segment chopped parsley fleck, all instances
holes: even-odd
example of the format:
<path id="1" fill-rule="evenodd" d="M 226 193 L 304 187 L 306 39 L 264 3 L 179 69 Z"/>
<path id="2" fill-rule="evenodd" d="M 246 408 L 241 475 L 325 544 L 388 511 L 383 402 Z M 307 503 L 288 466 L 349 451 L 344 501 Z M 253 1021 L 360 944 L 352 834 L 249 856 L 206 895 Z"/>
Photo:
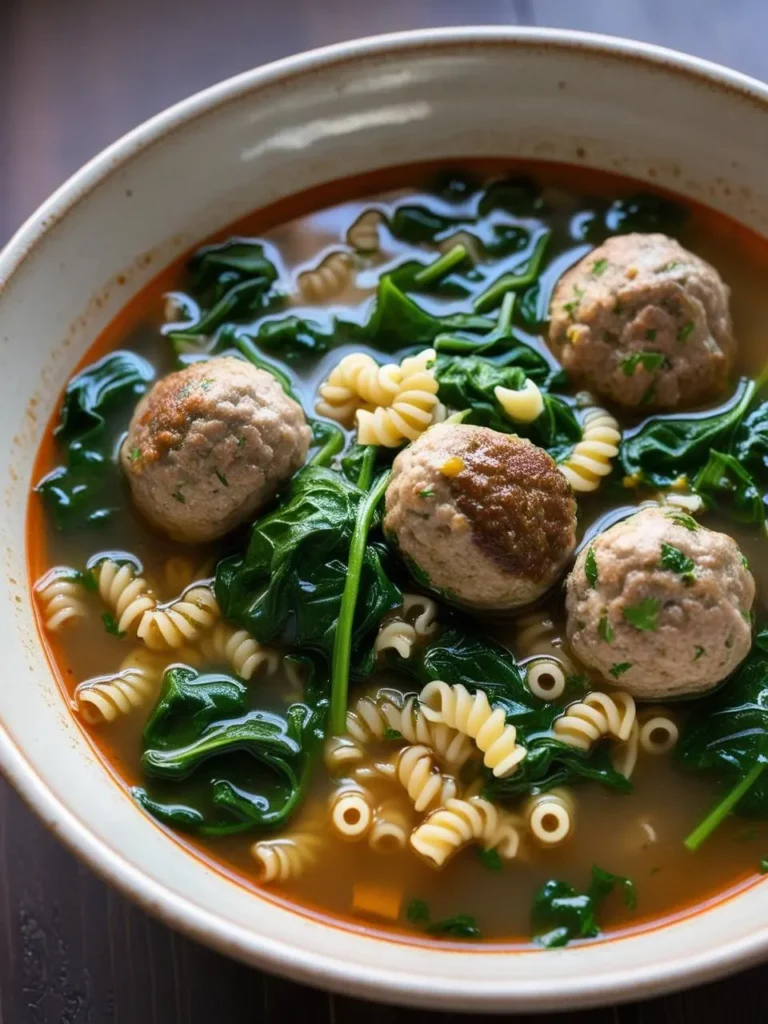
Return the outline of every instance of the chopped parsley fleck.
<path id="1" fill-rule="evenodd" d="M 609 266 L 609 262 L 607 258 L 602 258 L 595 261 L 592 266 L 592 276 L 598 277 L 602 275 Z"/>
<path id="2" fill-rule="evenodd" d="M 217 477 L 224 487 L 228 487 L 229 483 L 225 475 L 220 472 L 216 469 L 215 473 Z"/>
<path id="3" fill-rule="evenodd" d="M 666 360 L 663 353 L 655 352 L 638 352 L 624 358 L 621 362 L 621 368 L 626 377 L 632 377 L 639 364 L 648 372 L 652 373 L 662 367 Z"/>
<path id="4" fill-rule="evenodd" d="M 406 909 L 406 916 L 408 921 L 413 924 L 425 924 L 429 922 L 430 918 L 430 912 L 428 906 L 425 901 L 418 899 L 412 899 L 409 903 Z"/>
<path id="5" fill-rule="evenodd" d="M 623 306 L 619 299 L 614 303 L 613 312 L 616 315 L 620 315 L 623 311 Z"/>
<path id="6" fill-rule="evenodd" d="M 424 489 L 419 492 L 419 496 L 425 499 L 430 498 L 434 496 L 434 492 L 433 488 L 429 487 Z"/>
<path id="7" fill-rule="evenodd" d="M 675 546 L 665 542 L 661 547 L 660 567 L 680 575 L 686 583 L 690 583 L 694 580 L 696 566 L 695 562 L 682 551 Z"/>
<path id="8" fill-rule="evenodd" d="M 726 649 L 730 649 L 733 647 L 734 641 L 732 637 L 728 637 L 725 642 L 725 645 Z"/>
<path id="9" fill-rule="evenodd" d="M 642 405 L 647 405 L 651 403 L 655 397 L 655 382 L 652 382 L 645 392 L 641 398 L 640 403 Z"/>
<path id="10" fill-rule="evenodd" d="M 644 336 L 645 340 L 652 341 L 656 340 L 657 330 L 653 328 L 648 328 L 650 329 L 646 329 Z"/>
<path id="11" fill-rule="evenodd" d="M 679 512 L 666 512 L 666 518 L 670 519 L 676 524 L 692 532 L 696 532 L 699 528 L 699 525 L 693 517 L 685 513 Z"/>
<path id="12" fill-rule="evenodd" d="M 477 858 L 483 866 L 493 871 L 501 871 L 503 868 L 503 862 L 498 850 L 494 849 L 485 850 L 477 847 Z"/>
<path id="13" fill-rule="evenodd" d="M 753 620 L 752 613 L 749 611 L 741 611 L 742 617 L 747 624 L 751 625 Z"/>
<path id="14" fill-rule="evenodd" d="M 695 646 L 695 653 L 693 658 L 693 662 L 697 661 L 706 654 L 705 648 L 701 646 Z"/>
<path id="15" fill-rule="evenodd" d="M 743 567 L 744 568 L 748 570 L 749 570 L 749 563 L 747 558 L 743 555 L 741 557 L 741 563 Z"/>
<path id="16" fill-rule="evenodd" d="M 458 938 L 481 938 L 481 932 L 477 926 L 475 918 L 469 915 L 461 914 L 429 925 L 428 932 L 434 935 L 443 935 Z"/>
<path id="17" fill-rule="evenodd" d="M 656 269 L 655 273 L 661 273 L 673 270 L 680 265 L 680 262 L 676 260 L 672 260 L 664 264 Z"/>
<path id="18" fill-rule="evenodd" d="M 572 300 L 564 304 L 561 306 L 571 320 L 575 320 L 577 311 L 580 304 L 580 300 Z"/>
<path id="19" fill-rule="evenodd" d="M 633 663 L 627 662 L 613 664 L 609 671 L 612 676 L 617 680 L 624 674 L 631 669 Z"/>
<path id="20" fill-rule="evenodd" d="M 189 396 L 190 392 L 190 385 L 186 384 L 177 391 L 177 397 L 183 399 Z"/>
<path id="21" fill-rule="evenodd" d="M 594 588 L 596 586 L 598 579 L 598 568 L 594 548 L 590 547 L 587 554 L 585 562 L 585 575 L 590 586 Z"/>
<path id="22" fill-rule="evenodd" d="M 768 873 L 768 858 L 762 858 L 759 863 L 759 869 L 761 874 L 765 874 Z"/>
<path id="23" fill-rule="evenodd" d="M 179 489 L 172 494 L 173 499 L 182 504 L 185 504 L 186 499 Z"/>
<path id="24" fill-rule="evenodd" d="M 384 733 L 384 739 L 390 741 L 398 740 L 402 738 L 402 734 L 400 731 L 387 727 Z"/>
<path id="25" fill-rule="evenodd" d="M 690 336 L 695 329 L 695 325 L 693 321 L 688 321 L 677 331 L 677 341 L 681 342 L 685 342 Z"/>
<path id="26" fill-rule="evenodd" d="M 206 378 L 200 382 L 200 386 L 203 391 L 207 392 L 214 383 L 214 378 Z"/>
<path id="27" fill-rule="evenodd" d="M 616 636 L 606 613 L 604 613 L 599 621 L 598 628 L 598 635 L 607 643 L 611 644 Z"/>
<path id="28" fill-rule="evenodd" d="M 106 632 L 113 636 L 120 638 L 126 636 L 125 632 L 119 629 L 117 621 L 109 611 L 104 611 L 101 616 Z"/>
<path id="29" fill-rule="evenodd" d="M 246 439 L 244 437 L 240 436 L 237 441 L 238 447 L 244 447 L 246 443 Z"/>
<path id="30" fill-rule="evenodd" d="M 658 599 L 649 597 L 641 600 L 638 604 L 623 608 L 622 612 L 624 619 L 637 629 L 641 631 L 656 631 L 658 627 L 658 617 L 661 607 L 661 603 Z"/>
<path id="31" fill-rule="evenodd" d="M 129 453 L 129 457 L 130 461 L 135 462 L 141 458 L 141 450 L 137 447 L 133 447 Z"/>

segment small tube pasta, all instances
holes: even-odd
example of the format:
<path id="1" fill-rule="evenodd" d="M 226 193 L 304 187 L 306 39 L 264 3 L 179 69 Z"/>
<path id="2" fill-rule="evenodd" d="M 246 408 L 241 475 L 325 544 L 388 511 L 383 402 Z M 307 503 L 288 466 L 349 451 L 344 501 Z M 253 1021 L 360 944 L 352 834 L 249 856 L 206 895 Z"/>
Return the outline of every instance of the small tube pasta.
<path id="1" fill-rule="evenodd" d="M 403 785 L 412 801 L 417 812 L 423 812 L 435 807 L 443 805 L 458 795 L 458 785 L 452 776 L 442 774 L 435 763 L 432 751 L 428 747 L 420 745 L 411 745 L 402 749 L 396 757 L 396 772 L 398 781 Z"/>
<path id="2" fill-rule="evenodd" d="M 374 806 L 372 796 L 360 785 L 346 784 L 341 788 L 332 794 L 329 807 L 331 824 L 338 836 L 344 839 L 354 841 L 362 839 L 370 829 L 374 819 Z"/>
<path id="3" fill-rule="evenodd" d="M 451 685 L 441 681 L 432 681 L 420 693 L 421 713 L 432 722 L 447 725 L 470 737 L 484 756 L 484 764 L 499 778 L 512 775 L 527 754 L 526 748 L 517 743 L 515 726 L 507 725 L 504 711 L 500 708 L 491 709 L 486 692 L 479 690 L 473 695 L 461 684 Z"/>
<path id="4" fill-rule="evenodd" d="M 193 586 L 179 598 L 165 606 L 156 606 L 143 612 L 136 634 L 153 650 L 175 649 L 197 641 L 201 634 L 210 629 L 220 617 L 220 609 L 210 586 Z"/>
<path id="5" fill-rule="evenodd" d="M 50 633 L 56 632 L 87 616 L 87 607 L 85 603 L 86 589 L 79 580 L 77 572 L 64 566 L 52 569 L 39 579 L 35 585 L 34 590 L 43 618 L 45 629 Z"/>
<path id="6" fill-rule="evenodd" d="M 525 681 L 531 693 L 543 700 L 551 702 L 559 699 L 566 690 L 566 676 L 562 667 L 555 659 L 546 657 L 536 657 L 525 664 Z"/>
<path id="7" fill-rule="evenodd" d="M 146 580 L 138 574 L 136 568 L 130 563 L 120 564 L 109 558 L 98 563 L 94 570 L 101 599 L 114 614 L 117 620 L 117 627 L 120 633 L 137 632 L 145 615 L 153 611 L 157 606 L 157 602 Z"/>
<path id="8" fill-rule="evenodd" d="M 531 835 L 539 845 L 550 847 L 561 844 L 572 833 L 574 824 L 574 802 L 569 792 L 562 789 L 556 789 L 531 798 L 525 806 L 524 815 Z"/>
<path id="9" fill-rule="evenodd" d="M 639 718 L 639 747 L 644 753 L 655 756 L 667 753 L 674 748 L 679 738 L 679 729 L 675 721 L 667 714 L 660 710 L 646 709 Z"/>
<path id="10" fill-rule="evenodd" d="M 589 492 L 597 490 L 603 477 L 609 475 L 612 469 L 612 461 L 618 453 L 622 435 L 618 422 L 605 410 L 595 407 L 585 410 L 582 438 L 558 467 L 575 492 Z"/>
<path id="11" fill-rule="evenodd" d="M 494 394 L 506 416 L 512 421 L 522 423 L 530 423 L 536 420 L 544 410 L 544 401 L 542 393 L 536 384 L 527 377 L 521 390 L 514 390 L 499 386 L 495 387 Z"/>
<path id="12" fill-rule="evenodd" d="M 520 833 L 515 819 L 482 797 L 475 796 L 467 800 L 451 799 L 442 807 L 432 812 L 411 834 L 410 845 L 432 867 L 441 868 L 461 849 L 473 843 L 478 843 L 485 849 L 496 849 L 503 859 L 515 859 L 520 841 Z"/>
<path id="13" fill-rule="evenodd" d="M 586 752 L 590 750 L 594 744 L 604 737 L 611 736 L 622 742 L 626 742 L 630 737 L 636 718 L 636 709 L 634 699 L 627 692 L 619 691 L 611 695 L 598 691 L 591 691 L 581 700 L 570 705 L 561 716 L 556 719 L 553 726 L 553 733 L 558 740 Z"/>

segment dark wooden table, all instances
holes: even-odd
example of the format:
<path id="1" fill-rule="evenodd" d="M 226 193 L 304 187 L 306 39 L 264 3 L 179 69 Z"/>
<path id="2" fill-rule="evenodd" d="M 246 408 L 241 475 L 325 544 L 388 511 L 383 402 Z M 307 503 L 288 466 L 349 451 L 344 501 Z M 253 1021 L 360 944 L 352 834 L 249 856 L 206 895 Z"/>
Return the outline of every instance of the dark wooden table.
<path id="1" fill-rule="evenodd" d="M 422 26 L 492 23 L 564 26 L 629 36 L 688 50 L 763 78 L 768 77 L 768 4 L 761 0 L 360 0 L 0 0 L 0 244 L 48 193 L 83 162 L 130 127 L 190 93 L 237 72 L 293 52 L 357 36 Z M 349 1022 L 448 1021 L 452 1015 L 401 1011 L 316 991 L 248 969 L 169 931 L 103 884 L 48 835 L 11 789 L 0 780 L 0 1024 L 190 1024 L 310 1021 L 314 1024 Z M 746 1024 L 768 1021 L 768 966 L 679 995 L 623 1007 L 573 1014 L 571 1021 L 595 1024 L 650 1022 L 696 1024 L 741 1018 Z"/>

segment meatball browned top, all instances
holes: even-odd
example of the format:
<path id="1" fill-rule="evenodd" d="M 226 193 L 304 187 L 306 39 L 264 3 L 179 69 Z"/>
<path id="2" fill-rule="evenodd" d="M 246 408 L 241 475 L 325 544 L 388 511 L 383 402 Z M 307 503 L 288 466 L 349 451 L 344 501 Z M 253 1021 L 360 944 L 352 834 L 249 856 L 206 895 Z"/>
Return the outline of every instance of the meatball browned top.
<path id="1" fill-rule="evenodd" d="M 205 542 L 219 537 L 258 511 L 304 462 L 311 437 L 301 406 L 287 396 L 275 377 L 235 357 L 224 357 L 193 365 L 159 380 L 137 406 L 121 451 L 121 463 L 129 481 L 135 504 L 148 520 L 175 539 L 191 542 Z"/>
<path id="2" fill-rule="evenodd" d="M 675 242 L 662 234 L 632 234 L 612 237 L 576 264 L 558 282 L 551 303 L 550 339 L 565 368 L 583 379 L 591 389 L 625 406 L 650 406 L 670 408 L 703 400 L 723 387 L 734 355 L 735 346 L 729 311 L 729 290 L 713 267 Z"/>
<path id="3" fill-rule="evenodd" d="M 386 498 L 385 528 L 419 579 L 461 605 L 478 609 L 508 610 L 530 603 L 549 588 L 560 575 L 575 546 L 575 506 L 572 491 L 548 454 L 528 441 L 481 427 L 447 423 L 432 428 L 397 456 Z"/>
<path id="4" fill-rule="evenodd" d="M 668 507 L 646 509 L 606 530 L 582 550 L 567 581 L 567 634 L 575 656 L 607 681 L 620 686 L 639 699 L 652 699 L 705 692 L 725 678 L 746 657 L 751 645 L 751 608 L 755 594 L 754 580 L 734 539 L 703 527 L 687 515 Z"/>

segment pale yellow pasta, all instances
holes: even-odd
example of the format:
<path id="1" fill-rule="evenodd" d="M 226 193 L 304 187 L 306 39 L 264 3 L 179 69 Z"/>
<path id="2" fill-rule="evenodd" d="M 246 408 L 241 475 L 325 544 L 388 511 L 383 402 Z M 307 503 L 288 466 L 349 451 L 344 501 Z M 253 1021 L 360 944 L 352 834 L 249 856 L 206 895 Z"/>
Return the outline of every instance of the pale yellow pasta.
<path id="1" fill-rule="evenodd" d="M 159 693 L 165 669 L 168 665 L 168 656 L 159 654 L 140 646 L 129 653 L 121 664 L 117 673 L 93 678 L 80 683 L 73 694 L 77 711 L 88 724 L 93 725 L 112 722 L 121 717 L 148 706 L 155 700 Z"/>
<path id="2" fill-rule="evenodd" d="M 544 410 L 544 400 L 541 392 L 537 385 L 531 379 L 526 379 L 523 386 L 520 390 L 509 389 L 501 386 L 496 386 L 494 390 L 495 396 L 506 416 L 512 421 L 522 423 L 530 423 L 536 420 Z"/>
<path id="3" fill-rule="evenodd" d="M 538 844 L 547 847 L 557 846 L 566 840 L 572 833 L 574 826 L 574 802 L 570 793 L 562 788 L 533 796 L 524 807 L 524 817 L 531 835 Z"/>
<path id="4" fill-rule="evenodd" d="M 204 656 L 210 660 L 218 660 L 228 663 L 242 679 L 249 681 L 260 669 L 267 675 L 275 674 L 280 664 L 280 657 L 277 651 L 259 643 L 245 630 L 237 630 L 223 622 L 218 622 L 211 630 L 203 635 L 200 642 L 200 648 Z"/>
<path id="5" fill-rule="evenodd" d="M 432 681 L 420 693 L 421 713 L 432 722 L 446 725 L 473 739 L 477 747 L 484 755 L 484 762 L 497 778 L 512 775 L 527 754 L 527 749 L 517 743 L 515 726 L 506 723 L 506 717 L 502 708 L 492 709 L 485 691 L 479 690 L 473 695 L 461 684 L 451 685 L 441 681 Z"/>
<path id="6" fill-rule="evenodd" d="M 622 435 L 618 422 L 604 409 L 594 407 L 586 410 L 584 416 L 582 438 L 574 447 L 570 455 L 557 465 L 575 492 L 590 492 L 598 489 L 602 479 L 612 471 L 612 461 L 618 453 Z"/>
<path id="7" fill-rule="evenodd" d="M 365 836 L 373 824 L 375 804 L 371 795 L 366 789 L 357 784 L 345 783 L 345 785 L 332 794 L 329 804 L 330 823 L 338 836 L 346 840 L 357 841 Z"/>
<path id="8" fill-rule="evenodd" d="M 455 777 L 441 773 L 430 748 L 422 745 L 408 745 L 398 753 L 395 763 L 397 779 L 406 790 L 418 813 L 443 805 L 458 795 L 458 787 Z"/>
<path id="9" fill-rule="evenodd" d="M 387 406 L 380 404 L 372 411 L 361 408 L 357 412 L 357 443 L 396 447 L 406 441 L 416 440 L 434 421 L 434 415 L 439 403 L 437 396 L 438 386 L 433 366 L 436 356 L 434 350 L 429 349 L 415 356 L 404 359 L 400 367 L 402 376 L 397 393 Z"/>
<path id="10" fill-rule="evenodd" d="M 374 645 L 374 651 L 377 655 L 387 650 L 393 650 L 404 659 L 409 658 L 416 643 L 417 635 L 414 626 L 398 617 L 383 624 L 379 629 Z"/>
<path id="11" fill-rule="evenodd" d="M 675 746 L 679 738 L 679 729 L 674 719 L 664 712 L 657 709 L 645 709 L 639 717 L 639 734 L 638 739 L 640 750 L 649 755 L 657 756 L 670 752 Z"/>
<path id="12" fill-rule="evenodd" d="M 566 688 L 566 675 L 564 669 L 553 657 L 534 657 L 525 664 L 525 681 L 532 694 L 546 701 L 555 701 L 562 696 Z"/>
<path id="13" fill-rule="evenodd" d="M 634 700 L 630 694 L 619 690 L 611 695 L 598 691 L 592 691 L 579 701 L 572 704 L 554 721 L 553 732 L 557 740 L 584 751 L 588 751 L 602 738 L 609 736 L 625 743 L 630 737 L 636 718 L 636 709 Z"/>
<path id="14" fill-rule="evenodd" d="M 65 567 L 58 567 L 52 569 L 37 581 L 34 590 L 47 632 L 56 632 L 66 626 L 71 626 L 76 622 L 87 617 L 88 611 L 85 600 L 87 592 L 85 586 L 81 583 L 75 570 Z"/>
<path id="15" fill-rule="evenodd" d="M 307 302 L 325 302 L 342 293 L 354 277 L 354 259 L 349 252 L 340 250 L 328 254 L 315 268 L 304 271 L 298 275 L 297 286 L 302 299 Z"/>
<path id="16" fill-rule="evenodd" d="M 542 609 L 521 615 L 515 619 L 515 652 L 519 658 L 528 658 L 539 655 L 552 657 L 559 662 L 567 674 L 572 674 L 573 666 L 563 649 L 563 641 L 551 618 Z"/>
<path id="17" fill-rule="evenodd" d="M 633 724 L 630 734 L 627 740 L 623 742 L 614 742 L 611 751 L 611 759 L 613 768 L 626 778 L 630 779 L 637 764 L 639 749 L 639 728 L 637 719 Z"/>
<path id="18" fill-rule="evenodd" d="M 384 801 L 376 810 L 373 824 L 368 834 L 368 843 L 371 849 L 376 853 L 389 855 L 405 849 L 412 827 L 412 816 L 402 800 L 390 798 Z"/>
<path id="19" fill-rule="evenodd" d="M 366 752 L 362 745 L 349 737 L 339 736 L 332 736 L 327 739 L 324 745 L 323 756 L 325 766 L 331 776 L 338 777 L 348 773 L 350 769 L 362 764 L 366 759 Z"/>
<path id="20" fill-rule="evenodd" d="M 439 607 L 436 601 L 423 595 L 403 592 L 402 615 L 405 620 L 412 623 L 419 638 L 425 639 L 431 637 L 436 632 L 438 627 L 437 620 Z"/>
<path id="21" fill-rule="evenodd" d="M 380 246 L 379 227 L 383 219 L 383 215 L 379 210 L 371 209 L 363 212 L 348 229 L 346 235 L 347 244 L 360 253 L 369 254 L 377 252 Z"/>
<path id="22" fill-rule="evenodd" d="M 144 612 L 138 627 L 137 634 L 152 650 L 174 649 L 197 642 L 203 633 L 210 629 L 220 617 L 220 609 L 210 586 L 193 586 L 179 598 L 164 606 L 157 606 Z"/>
<path id="23" fill-rule="evenodd" d="M 256 841 L 250 848 L 251 854 L 257 863 L 260 880 L 266 884 L 293 881 L 302 875 L 317 862 L 323 843 L 319 835 L 312 830 L 298 830 L 281 838 Z"/>
<path id="24" fill-rule="evenodd" d="M 361 697 L 347 715 L 347 731 L 351 739 L 363 747 L 372 740 L 383 740 L 394 733 L 406 743 L 427 746 L 436 754 L 444 766 L 453 772 L 458 772 L 473 755 L 473 746 L 468 737 L 460 731 L 441 723 L 432 721 L 422 713 L 415 695 L 403 696 L 393 691 L 381 690 L 376 697 Z"/>
<path id="25" fill-rule="evenodd" d="M 319 389 L 320 398 L 315 410 L 322 415 L 346 425 L 351 425 L 355 414 L 361 407 L 373 408 L 377 406 L 390 404 L 397 394 L 402 378 L 401 368 L 396 364 L 379 365 L 372 357 L 364 353 L 352 353 L 342 359 Z"/>
<path id="26" fill-rule="evenodd" d="M 482 797 L 474 796 L 467 800 L 451 799 L 442 807 L 429 814 L 425 819 L 411 834 L 410 845 L 432 867 L 441 868 L 462 848 L 475 843 L 486 849 L 495 849 L 503 859 L 514 859 L 517 855 L 520 842 L 520 832 L 516 819 Z"/>
<path id="27" fill-rule="evenodd" d="M 460 230 L 443 239 L 438 243 L 437 247 L 441 253 L 447 253 L 460 244 L 475 264 L 482 262 L 484 258 L 484 248 L 480 239 L 475 235 L 465 230 Z"/>
<path id="28" fill-rule="evenodd" d="M 402 607 L 395 616 L 380 627 L 374 646 L 376 655 L 387 649 L 394 649 L 402 658 L 408 658 L 418 640 L 426 640 L 436 632 L 438 627 L 437 623 L 438 605 L 433 599 L 421 595 L 404 593 Z"/>
<path id="29" fill-rule="evenodd" d="M 212 560 L 194 561 L 184 556 L 172 556 L 165 560 L 162 571 L 163 583 L 163 593 L 174 597 L 180 594 L 194 583 L 206 579 L 211 573 L 213 566 Z"/>
<path id="30" fill-rule="evenodd" d="M 153 611 L 157 606 L 157 601 L 146 580 L 139 575 L 135 567 L 131 563 L 119 564 L 111 559 L 104 559 L 93 569 L 101 599 L 115 615 L 119 632 L 124 633 L 137 632 L 145 615 Z"/>

